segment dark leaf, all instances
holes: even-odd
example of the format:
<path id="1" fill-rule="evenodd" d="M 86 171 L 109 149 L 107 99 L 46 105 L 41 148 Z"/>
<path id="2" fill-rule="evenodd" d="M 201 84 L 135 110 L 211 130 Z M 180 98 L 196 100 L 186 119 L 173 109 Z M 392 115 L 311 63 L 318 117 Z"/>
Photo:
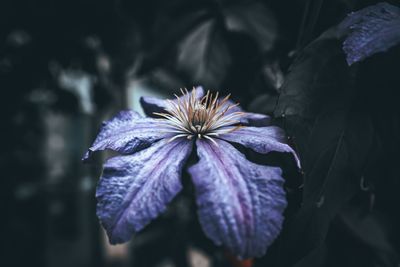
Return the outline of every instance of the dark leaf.
<path id="1" fill-rule="evenodd" d="M 312 251 L 305 257 L 298 261 L 294 266 L 295 267 L 307 267 L 311 266 L 315 267 L 320 266 L 323 264 L 327 253 L 328 253 L 328 249 L 325 245 L 321 245 L 316 248 Z"/>
<path id="2" fill-rule="evenodd" d="M 179 88 L 183 88 L 185 87 L 185 83 L 179 75 L 171 69 L 163 68 L 161 67 L 154 70 L 150 73 L 147 76 L 148 82 L 153 85 L 157 88 L 161 88 L 166 92 L 172 93 L 176 93 L 178 89 Z"/>
<path id="3" fill-rule="evenodd" d="M 235 76 L 239 79 L 246 77 L 246 72 L 240 67 L 240 75 L 232 74 L 232 65 L 253 64 L 256 57 L 251 55 L 272 50 L 277 38 L 277 24 L 272 12 L 262 4 L 254 1 L 214 3 L 212 1 L 198 3 L 191 5 L 187 4 L 173 11 L 169 9 L 163 11 L 162 19 L 157 22 L 155 42 L 150 43 L 155 50 L 145 62 L 144 71 L 164 65 L 180 74 L 188 84 L 201 84 L 208 88 L 219 88 L 222 84 L 231 88 L 230 84 L 225 84 L 228 75 Z M 247 48 L 246 44 L 254 48 Z M 249 69 L 251 73 L 256 72 Z"/>
<path id="4" fill-rule="evenodd" d="M 187 74 L 190 80 L 195 84 L 201 84 L 209 88 L 218 88 L 220 84 L 224 79 L 231 62 L 231 57 L 228 51 L 227 46 L 222 36 L 222 29 L 216 19 L 208 19 L 199 24 L 196 28 L 185 37 L 178 47 L 176 62 L 177 70 Z"/>
<path id="5" fill-rule="evenodd" d="M 251 102 L 248 108 L 249 111 L 257 113 L 268 114 L 272 114 L 275 108 L 278 97 L 276 95 L 268 94 L 264 94 L 259 96 Z"/>
<path id="6" fill-rule="evenodd" d="M 358 181 L 361 176 L 371 148 L 374 131 L 369 117 L 361 112 L 352 108 L 355 91 L 350 70 L 346 65 L 345 58 L 334 31 L 328 31 L 304 49 L 291 67 L 288 75 L 282 87 L 275 114 L 278 117 L 284 117 L 284 125 L 290 136 L 291 135 L 300 155 L 304 172 L 303 202 L 301 208 L 293 217 L 288 219 L 287 226 L 282 234 L 282 246 L 281 265 L 289 266 L 301 259 L 311 262 L 315 261 L 312 255 L 319 258 L 321 254 L 314 251 L 323 244 L 332 219 L 336 216 L 344 204 L 357 192 Z M 288 253 L 292 257 L 285 257 Z"/>
<path id="7" fill-rule="evenodd" d="M 202 23 L 206 20 L 210 19 L 213 16 L 208 12 L 207 5 L 204 6 L 200 4 L 196 5 L 192 2 L 192 3 L 180 6 L 179 8 L 169 7 L 161 7 L 159 11 L 160 14 L 155 22 L 154 31 L 149 45 L 153 47 L 156 51 L 157 56 L 161 55 L 178 43 L 197 28 Z"/>
<path id="8" fill-rule="evenodd" d="M 273 13 L 262 4 L 258 2 L 252 2 L 239 5 L 233 5 L 228 7 L 224 10 L 226 27 L 229 31 L 240 32 L 248 35 L 252 37 L 262 51 L 266 51 L 271 50 L 277 38 L 277 23 Z"/>
<path id="9" fill-rule="evenodd" d="M 387 227 L 382 216 L 376 213 L 363 214 L 358 211 L 352 207 L 349 206 L 340 213 L 340 219 L 352 234 L 359 240 L 363 243 L 379 251 L 387 253 L 395 258 L 396 253 L 390 241 L 390 237 L 387 231 Z"/>

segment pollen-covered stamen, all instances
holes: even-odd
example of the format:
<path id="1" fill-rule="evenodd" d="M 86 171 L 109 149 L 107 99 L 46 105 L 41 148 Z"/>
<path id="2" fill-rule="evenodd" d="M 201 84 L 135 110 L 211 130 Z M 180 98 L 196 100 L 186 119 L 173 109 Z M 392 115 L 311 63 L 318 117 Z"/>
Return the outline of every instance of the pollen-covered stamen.
<path id="1" fill-rule="evenodd" d="M 203 137 L 212 141 L 212 138 L 221 134 L 228 133 L 236 130 L 241 127 L 239 124 L 242 112 L 233 112 L 230 110 L 239 104 L 229 104 L 228 102 L 230 95 L 226 96 L 223 100 L 218 99 L 218 92 L 214 95 L 207 91 L 206 95 L 199 99 L 196 98 L 196 90 L 195 87 L 190 94 L 186 89 L 181 91 L 184 96 L 180 98 L 175 95 L 177 99 L 175 101 L 167 100 L 167 113 L 153 113 L 164 118 L 166 123 L 171 130 L 168 132 L 175 134 L 172 139 L 183 137 L 190 139 L 194 137 L 202 138 Z"/>

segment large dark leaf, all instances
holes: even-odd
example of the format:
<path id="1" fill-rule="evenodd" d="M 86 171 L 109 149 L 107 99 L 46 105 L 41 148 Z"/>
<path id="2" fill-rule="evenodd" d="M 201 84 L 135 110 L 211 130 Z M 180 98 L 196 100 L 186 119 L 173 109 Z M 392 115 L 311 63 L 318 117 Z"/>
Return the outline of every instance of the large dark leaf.
<path id="1" fill-rule="evenodd" d="M 262 4 L 258 2 L 252 2 L 239 5 L 228 6 L 224 11 L 226 27 L 229 31 L 240 32 L 251 36 L 258 45 L 261 50 L 266 51 L 271 50 L 277 38 L 277 23 L 274 14 Z"/>
<path id="2" fill-rule="evenodd" d="M 304 174 L 303 201 L 301 207 L 295 215 L 287 220 L 287 226 L 282 233 L 281 254 L 281 266 L 291 266 L 300 260 L 298 267 L 310 262 L 321 262 L 317 259 L 324 251 L 324 241 L 332 219 L 336 216 L 345 203 L 357 192 L 360 178 L 362 174 L 371 149 L 374 132 L 370 119 L 367 115 L 352 108 L 354 103 L 355 88 L 352 83 L 352 76 L 350 70 L 347 66 L 340 44 L 333 31 L 329 31 L 313 42 L 302 51 L 292 66 L 283 86 L 281 92 L 275 112 L 275 116 L 283 118 L 285 127 L 298 149 L 302 163 Z"/>
<path id="3" fill-rule="evenodd" d="M 188 34 L 178 47 L 176 63 L 179 70 L 188 74 L 189 79 L 193 81 L 196 84 L 201 84 L 208 87 L 210 86 L 214 87 L 219 86 L 223 80 L 231 62 L 231 57 L 228 51 L 227 46 L 222 36 L 223 31 L 215 18 L 201 22 L 193 31 Z"/>
<path id="4" fill-rule="evenodd" d="M 210 1 L 183 5 L 173 11 L 168 9 L 161 12 L 163 15 L 157 24 L 155 42 L 151 44 L 154 48 L 154 52 L 145 62 L 145 70 L 164 65 L 180 74 L 188 84 L 201 84 L 208 88 L 219 88 L 226 81 L 228 76 L 236 76 L 237 79 L 241 79 L 241 75 L 231 75 L 233 65 L 239 65 L 242 69 L 244 64 L 248 65 L 255 63 L 242 43 L 250 42 L 251 52 L 261 53 L 271 51 L 277 39 L 277 23 L 271 11 L 259 1 L 214 2 Z"/>
<path id="5" fill-rule="evenodd" d="M 360 212 L 360 211 L 353 207 L 349 206 L 342 210 L 340 214 L 340 219 L 343 223 L 354 236 L 356 238 L 361 242 L 374 249 L 378 251 L 386 253 L 396 260 L 396 253 L 393 245 L 390 240 L 390 236 L 388 232 L 388 227 L 386 226 L 385 219 L 382 215 L 376 212 L 368 214 L 364 214 Z M 393 261 L 392 264 L 396 264 Z"/>

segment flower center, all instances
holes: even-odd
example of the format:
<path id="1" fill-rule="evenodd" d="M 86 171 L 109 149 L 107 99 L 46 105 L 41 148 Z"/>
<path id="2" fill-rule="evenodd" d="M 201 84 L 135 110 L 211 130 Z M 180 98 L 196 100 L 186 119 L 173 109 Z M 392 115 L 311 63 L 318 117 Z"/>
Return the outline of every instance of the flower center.
<path id="1" fill-rule="evenodd" d="M 202 127 L 206 124 L 207 120 L 207 108 L 204 104 L 198 103 L 197 102 L 195 108 L 194 106 L 193 116 L 190 123 L 191 123 L 196 130 L 197 133 L 201 133 L 203 129 Z"/>
<path id="2" fill-rule="evenodd" d="M 181 97 L 176 96 L 176 100 L 167 100 L 167 113 L 153 113 L 164 118 L 170 132 L 175 134 L 172 139 L 183 137 L 190 139 L 194 137 L 201 138 L 205 138 L 212 140 L 212 137 L 216 137 L 221 134 L 228 133 L 236 130 L 242 126 L 239 125 L 240 121 L 239 120 L 243 113 L 234 109 L 239 104 L 233 104 L 229 99 L 229 95 L 222 99 L 218 99 L 218 92 L 214 95 L 207 91 L 206 95 L 202 97 L 198 97 L 195 87 L 190 94 L 185 88 L 185 91 L 181 90 L 183 96 Z"/>

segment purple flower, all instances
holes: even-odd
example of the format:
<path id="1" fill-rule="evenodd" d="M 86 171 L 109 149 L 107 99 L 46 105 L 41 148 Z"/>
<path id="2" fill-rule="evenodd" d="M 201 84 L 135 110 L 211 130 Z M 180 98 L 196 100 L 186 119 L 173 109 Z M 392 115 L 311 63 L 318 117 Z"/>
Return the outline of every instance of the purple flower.
<path id="1" fill-rule="evenodd" d="M 349 14 L 339 26 L 339 30 L 346 33 L 348 31 L 347 36 L 343 44 L 343 48 L 346 54 L 346 58 L 349 65 L 363 60 L 379 52 L 383 52 L 400 43 L 400 8 L 397 7 L 384 2 L 382 2 L 375 5 L 372 5 L 355 12 Z"/>
<path id="2" fill-rule="evenodd" d="M 266 153 L 273 151 L 293 153 L 298 163 L 295 153 L 285 142 L 285 136 L 282 130 L 274 126 L 265 126 L 269 121 L 269 116 L 244 112 L 227 98 L 221 99 L 207 92 L 204 96 L 203 88 L 199 87 L 190 93 L 186 92 L 175 100 L 161 100 L 154 98 L 142 98 L 141 103 L 146 113 L 154 118 L 141 116 L 133 111 L 122 111 L 109 121 L 103 124 L 99 134 L 83 159 L 88 159 L 92 152 L 107 149 L 111 149 L 124 154 L 107 160 L 97 190 L 97 214 L 109 237 L 110 242 L 114 244 L 128 241 L 134 233 L 139 231 L 166 209 L 167 204 L 182 190 L 181 174 L 187 160 L 195 146 L 199 161 L 188 169 L 195 187 L 199 218 L 203 231 L 216 245 L 223 245 L 242 258 L 262 256 L 279 233 L 281 228 L 286 202 L 281 168 L 259 165 L 248 161 L 243 154 L 234 148 L 231 143 L 237 143 L 260 153 Z"/>

